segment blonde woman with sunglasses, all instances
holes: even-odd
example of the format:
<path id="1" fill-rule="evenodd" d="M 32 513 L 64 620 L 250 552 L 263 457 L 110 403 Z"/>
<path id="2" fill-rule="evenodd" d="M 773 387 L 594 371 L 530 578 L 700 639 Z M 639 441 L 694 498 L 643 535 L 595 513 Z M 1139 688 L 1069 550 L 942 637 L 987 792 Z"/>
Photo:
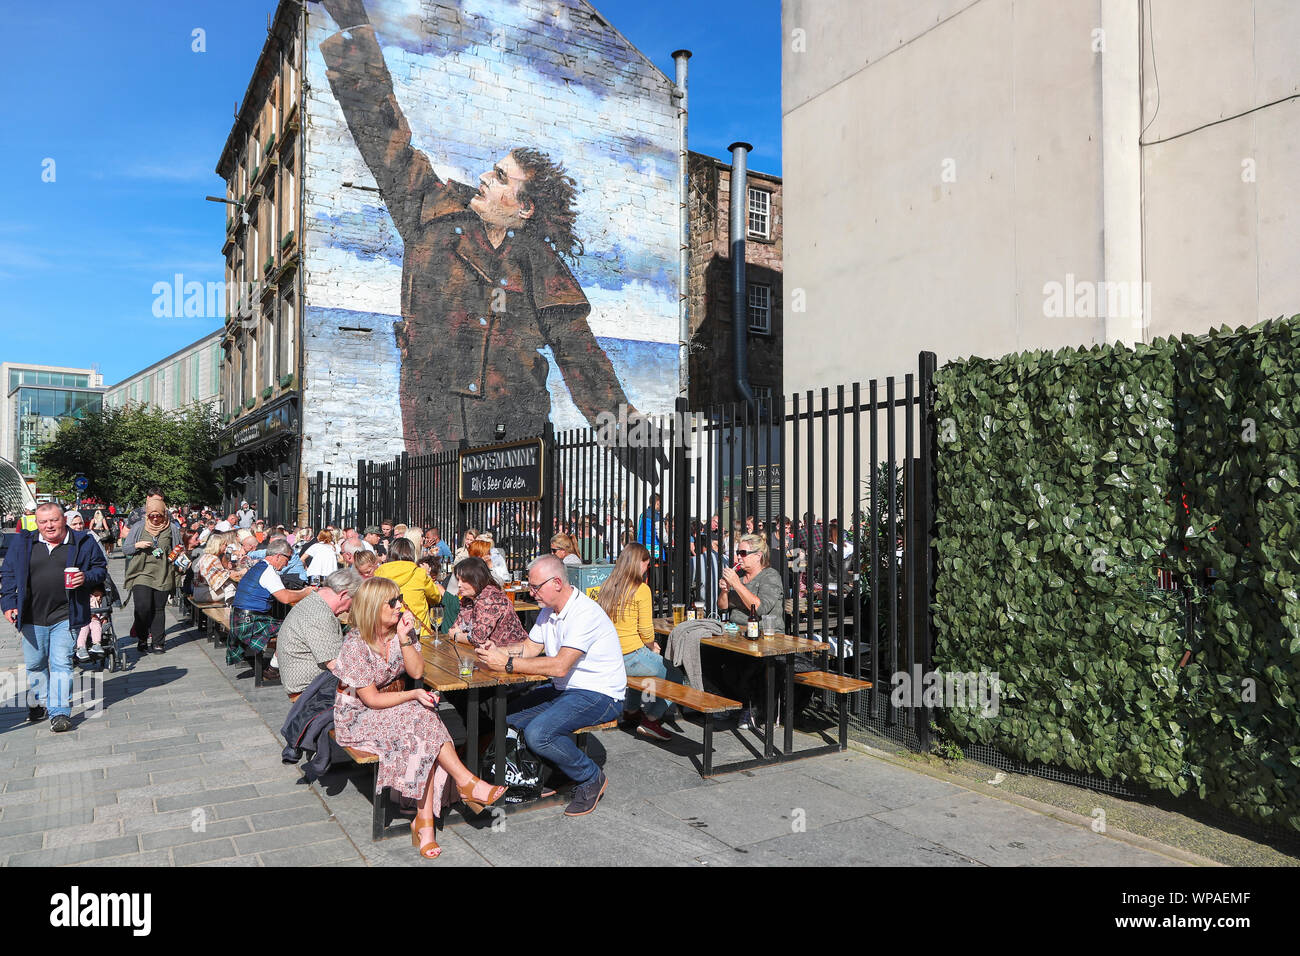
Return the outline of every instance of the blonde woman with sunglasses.
<path id="1" fill-rule="evenodd" d="M 412 616 L 403 610 L 399 587 L 391 579 L 376 577 L 363 581 L 354 598 L 351 611 L 353 624 L 338 653 L 335 672 L 341 682 L 335 701 L 335 738 L 339 744 L 376 753 L 380 756 L 374 799 L 388 786 L 408 800 L 417 802 L 417 812 L 411 827 L 413 843 L 425 859 L 435 859 L 442 853 L 435 839 L 435 818 L 458 797 L 476 814 L 501 799 L 507 788 L 494 787 L 473 775 L 459 758 L 449 733 L 437 713 L 438 696 L 424 689 L 394 690 L 385 687 L 405 674 L 419 681 L 425 667 Z"/>

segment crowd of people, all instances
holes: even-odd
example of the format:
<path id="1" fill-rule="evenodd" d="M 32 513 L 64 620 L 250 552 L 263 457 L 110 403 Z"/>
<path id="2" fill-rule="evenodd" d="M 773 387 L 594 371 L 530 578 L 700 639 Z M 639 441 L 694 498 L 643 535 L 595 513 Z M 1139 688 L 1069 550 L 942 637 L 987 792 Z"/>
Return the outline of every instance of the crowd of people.
<path id="1" fill-rule="evenodd" d="M 81 513 L 43 504 L 17 552 L 4 560 L 0 606 L 23 635 L 26 669 L 48 688 L 28 716 L 35 721 L 49 715 L 55 732 L 69 729 L 71 661 L 89 656 L 97 643 L 89 608 L 104 600 L 108 555 L 115 546 L 125 558 L 124 591 L 134 606 L 134 634 L 139 654 L 166 653 L 165 603 L 183 580 L 197 602 L 230 606 L 230 662 L 265 653 L 275 637 L 275 654 L 263 677 L 280 681 L 291 699 L 331 716 L 337 743 L 379 754 L 379 783 L 415 809 L 411 840 L 423 856 L 435 858 L 434 819 L 458 799 L 477 811 L 500 800 L 505 791 L 475 778 L 460 759 L 440 714 L 441 695 L 422 689 L 399 689 L 402 675 L 420 680 L 424 667 L 419 640 L 439 633 L 492 670 L 545 677 L 510 697 L 506 720 L 530 750 L 574 786 L 567 815 L 592 813 L 608 785 L 604 771 L 576 746 L 573 730 L 617 718 L 643 737 L 667 742 L 679 728 L 672 704 L 627 690 L 628 676 L 647 676 L 685 683 L 685 674 L 665 658 L 653 625 L 652 569 L 668 560 L 674 546 L 671 517 L 660 514 L 657 495 L 619 541 L 597 532 L 601 522 L 575 513 L 520 575 L 541 611 L 527 629 L 505 587 L 512 577 L 493 534 L 466 528 L 455 550 L 436 527 L 422 529 L 388 521 L 367 528 L 268 526 L 246 502 L 228 515 L 170 507 L 156 488 L 126 518 L 96 512 L 88 524 Z M 851 557 L 834 526 L 780 524 L 771 531 L 750 519 L 723 532 L 718 516 L 694 527 L 690 538 L 694 590 L 712 610 L 743 627 L 751 618 L 782 619 L 787 583 L 771 564 L 771 553 L 830 546 Z M 729 654 L 712 687 L 751 704 L 761 699 L 761 663 Z M 570 583 L 571 567 L 613 558 L 613 567 L 596 601 Z M 747 707 L 741 723 L 755 723 Z"/>

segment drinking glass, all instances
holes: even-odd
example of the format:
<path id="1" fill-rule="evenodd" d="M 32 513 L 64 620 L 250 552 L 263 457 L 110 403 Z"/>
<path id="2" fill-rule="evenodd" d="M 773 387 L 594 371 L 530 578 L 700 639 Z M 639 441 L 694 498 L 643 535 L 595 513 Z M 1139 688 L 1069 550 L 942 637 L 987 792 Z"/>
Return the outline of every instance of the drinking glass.
<path id="1" fill-rule="evenodd" d="M 672 606 L 672 617 L 674 626 L 681 624 L 685 619 L 685 604 L 675 602 Z"/>

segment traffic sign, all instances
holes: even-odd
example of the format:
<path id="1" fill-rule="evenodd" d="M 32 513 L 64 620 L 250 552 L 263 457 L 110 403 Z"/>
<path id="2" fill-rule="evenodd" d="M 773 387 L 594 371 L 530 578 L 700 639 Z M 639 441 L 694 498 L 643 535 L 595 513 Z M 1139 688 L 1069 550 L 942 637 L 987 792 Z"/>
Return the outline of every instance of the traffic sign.
<path id="1" fill-rule="evenodd" d="M 74 480 L 74 487 L 78 492 L 82 492 L 86 491 L 89 485 L 89 480 L 84 476 L 77 476 Z"/>

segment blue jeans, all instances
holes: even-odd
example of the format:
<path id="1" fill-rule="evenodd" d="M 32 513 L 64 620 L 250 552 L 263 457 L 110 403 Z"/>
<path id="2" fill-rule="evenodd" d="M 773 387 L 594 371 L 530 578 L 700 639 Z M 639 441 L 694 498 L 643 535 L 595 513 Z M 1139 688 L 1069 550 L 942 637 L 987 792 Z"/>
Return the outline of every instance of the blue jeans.
<path id="1" fill-rule="evenodd" d="M 646 646 L 623 656 L 627 676 L 651 677 L 668 680 L 677 683 L 683 683 L 684 675 L 676 665 L 669 664 L 664 658 Z M 641 692 L 628 688 L 624 710 L 628 712 L 643 711 L 646 717 L 657 721 L 667 710 L 669 702 L 657 696 L 649 702 L 643 701 Z"/>
<path id="2" fill-rule="evenodd" d="M 72 658 L 75 641 L 67 620 L 48 627 L 24 624 L 22 628 L 24 662 L 27 674 L 29 694 L 34 694 L 37 704 L 47 707 L 50 718 L 60 715 L 70 716 L 71 710 L 70 703 L 73 679 Z"/>
<path id="3" fill-rule="evenodd" d="M 595 777 L 600 768 L 579 749 L 572 735 L 573 730 L 615 719 L 621 710 L 622 702 L 593 691 L 572 689 L 561 692 L 549 683 L 524 695 L 511 705 L 518 710 L 507 717 L 507 725 L 519 731 L 530 751 L 553 765 L 575 783 L 582 784 Z"/>

